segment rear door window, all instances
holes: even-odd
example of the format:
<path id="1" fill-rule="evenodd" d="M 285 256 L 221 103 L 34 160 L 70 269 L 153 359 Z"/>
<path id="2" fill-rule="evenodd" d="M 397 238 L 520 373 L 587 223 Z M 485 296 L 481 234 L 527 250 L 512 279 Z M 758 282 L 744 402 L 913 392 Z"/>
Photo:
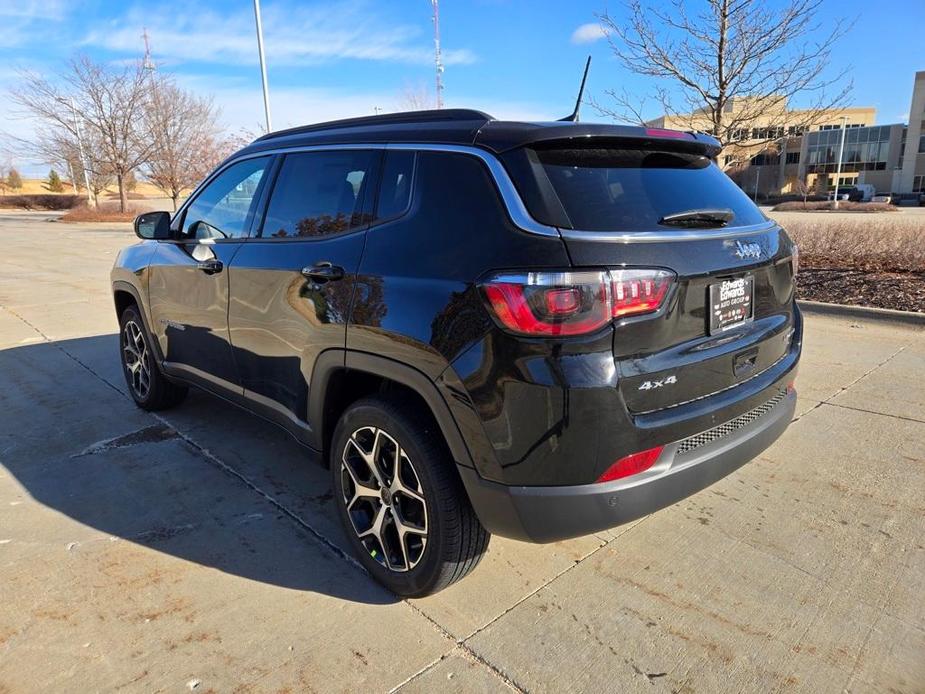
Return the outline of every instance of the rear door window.
<path id="1" fill-rule="evenodd" d="M 728 226 L 744 226 L 765 222 L 766 218 L 741 189 L 706 156 L 668 151 L 637 149 L 556 148 L 536 150 L 533 169 L 538 175 L 546 176 L 560 201 L 573 229 L 595 231 L 673 230 L 679 227 L 659 223 L 665 216 L 697 209 L 728 209 L 734 214 Z"/>
<path id="2" fill-rule="evenodd" d="M 364 207 L 372 172 L 379 162 L 379 152 L 364 150 L 338 150 L 287 154 L 282 164 L 270 198 L 261 234 L 263 238 L 312 237 L 324 237 L 363 227 L 369 223 L 369 215 L 365 214 Z"/>

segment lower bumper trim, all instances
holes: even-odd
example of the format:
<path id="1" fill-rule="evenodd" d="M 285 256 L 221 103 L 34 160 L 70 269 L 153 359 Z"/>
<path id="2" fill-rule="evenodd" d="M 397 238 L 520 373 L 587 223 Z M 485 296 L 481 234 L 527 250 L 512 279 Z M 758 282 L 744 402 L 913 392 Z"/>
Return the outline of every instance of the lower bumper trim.
<path id="1" fill-rule="evenodd" d="M 720 480 L 760 454 L 783 433 L 792 420 L 796 404 L 796 392 L 790 392 L 769 411 L 752 422 L 713 442 L 698 448 L 685 455 L 684 465 L 673 467 L 665 474 L 631 486 L 622 480 L 611 483 L 555 487 L 507 486 L 482 479 L 474 469 L 458 467 L 474 509 L 483 525 L 493 534 L 529 542 L 546 543 L 588 534 L 629 522 L 675 503 Z"/>

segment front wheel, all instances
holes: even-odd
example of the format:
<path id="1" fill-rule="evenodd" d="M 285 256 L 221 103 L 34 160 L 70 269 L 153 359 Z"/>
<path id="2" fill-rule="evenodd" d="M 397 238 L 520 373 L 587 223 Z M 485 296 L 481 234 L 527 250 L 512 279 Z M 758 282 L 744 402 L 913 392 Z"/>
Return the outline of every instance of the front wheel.
<path id="1" fill-rule="evenodd" d="M 335 501 L 350 542 L 361 562 L 374 578 L 398 595 L 405 597 L 418 597 L 439 591 L 465 576 L 476 566 L 487 549 L 490 535 L 480 524 L 469 502 L 439 431 L 425 414 L 391 399 L 375 396 L 358 401 L 343 414 L 334 433 L 330 458 Z"/>
<path id="2" fill-rule="evenodd" d="M 124 310 L 120 318 L 120 349 L 123 371 L 130 394 L 138 406 L 149 411 L 166 409 L 180 403 L 187 395 L 187 388 L 168 381 L 159 368 L 138 310 L 134 305 Z"/>

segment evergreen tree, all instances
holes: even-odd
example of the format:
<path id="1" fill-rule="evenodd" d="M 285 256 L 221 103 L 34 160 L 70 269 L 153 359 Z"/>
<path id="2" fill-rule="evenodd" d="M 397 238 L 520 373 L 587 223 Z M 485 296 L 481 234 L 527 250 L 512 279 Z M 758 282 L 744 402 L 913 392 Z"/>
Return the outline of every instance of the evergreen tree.
<path id="1" fill-rule="evenodd" d="M 45 187 L 50 191 L 56 193 L 63 193 L 64 187 L 59 175 L 53 168 L 49 174 Z"/>

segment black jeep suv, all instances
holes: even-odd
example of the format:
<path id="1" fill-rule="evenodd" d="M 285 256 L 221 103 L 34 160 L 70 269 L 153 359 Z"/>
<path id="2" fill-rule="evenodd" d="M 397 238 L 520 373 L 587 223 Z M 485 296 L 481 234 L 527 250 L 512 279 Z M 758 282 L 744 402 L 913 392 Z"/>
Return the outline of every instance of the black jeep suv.
<path id="1" fill-rule="evenodd" d="M 123 250 L 111 271 L 125 376 L 137 405 L 154 410 L 178 404 L 192 383 L 282 426 L 331 469 L 335 503 L 356 554 L 374 577 L 402 596 L 437 591 L 469 573 L 486 551 L 490 533 L 533 542 L 548 542 L 598 531 L 651 513 L 710 485 L 756 456 L 785 431 L 795 408 L 794 378 L 801 349 L 801 317 L 794 300 L 797 250 L 782 228 L 764 216 L 715 164 L 719 143 L 702 134 L 599 124 L 502 122 L 476 110 L 446 110 L 355 119 L 276 132 L 260 138 L 222 163 L 175 213 L 144 213 L 134 224 L 142 242 Z"/>

